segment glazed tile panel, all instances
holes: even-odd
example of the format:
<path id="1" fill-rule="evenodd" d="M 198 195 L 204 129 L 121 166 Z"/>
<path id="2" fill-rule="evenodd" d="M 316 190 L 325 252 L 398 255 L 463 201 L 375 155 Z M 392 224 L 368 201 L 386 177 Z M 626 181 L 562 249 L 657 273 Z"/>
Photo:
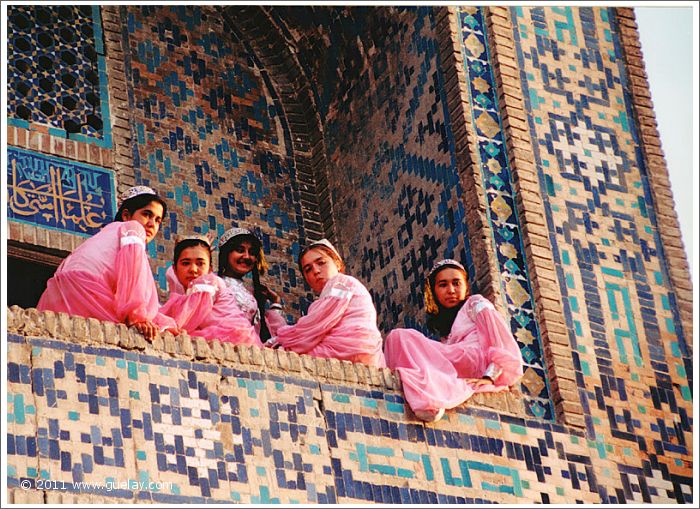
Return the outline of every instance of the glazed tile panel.
<path id="1" fill-rule="evenodd" d="M 180 233 L 212 231 L 219 235 L 232 226 L 252 227 L 261 236 L 265 253 L 271 262 L 270 284 L 284 293 L 295 293 L 302 285 L 293 263 L 304 235 L 297 188 L 285 121 L 273 103 L 273 98 L 251 56 L 237 39 L 232 27 L 224 26 L 221 15 L 212 7 L 162 6 L 130 6 L 122 11 L 125 21 L 125 43 L 128 47 L 127 64 L 134 129 L 134 175 L 137 183 L 151 185 L 165 194 L 171 207 L 163 222 L 162 235 L 148 247 L 159 260 L 157 278 L 165 288 L 165 266 L 170 261 L 173 235 Z M 298 309 L 298 297 L 286 295 L 285 299 Z"/>
<path id="2" fill-rule="evenodd" d="M 103 495 L 116 502 L 204 503 L 208 502 L 273 503 L 473 503 L 675 501 L 689 500 L 690 486 L 679 480 L 661 463 L 659 469 L 634 464 L 632 453 L 603 437 L 585 438 L 582 433 L 553 424 L 472 407 L 452 410 L 438 424 L 427 426 L 414 420 L 400 393 L 364 385 L 333 384 L 301 375 L 258 372 L 254 365 L 226 365 L 177 359 L 154 352 L 127 351 L 107 344 L 89 345 L 8 334 L 7 445 L 8 488 L 54 485 L 62 494 Z M 110 484 L 121 489 L 96 488 Z"/>
<path id="3" fill-rule="evenodd" d="M 8 125 L 29 128 L 37 124 L 49 127 L 48 134 L 108 148 L 112 146 L 112 141 L 102 29 L 99 6 L 70 6 L 15 5 L 8 7 L 8 60 L 7 65 L 8 87 Z"/>
<path id="4" fill-rule="evenodd" d="M 470 100 L 470 109 L 475 132 L 483 186 L 486 194 L 488 220 L 497 257 L 502 289 L 507 301 L 507 308 L 511 316 L 510 323 L 514 335 L 521 346 L 521 352 L 526 366 L 520 386 L 529 398 L 526 407 L 531 415 L 549 420 L 554 418 L 543 353 L 541 336 L 534 312 L 533 294 L 522 242 L 522 234 L 515 204 L 515 199 L 498 104 L 497 92 L 489 54 L 483 9 L 463 7 L 459 12 L 464 69 Z"/>
<path id="5" fill-rule="evenodd" d="M 17 221 L 40 225 L 46 228 L 68 231 L 84 236 L 91 236 L 98 232 L 103 225 L 111 221 L 116 212 L 113 179 L 113 173 L 98 167 L 61 158 L 49 156 L 9 146 L 8 151 L 7 184 L 8 200 L 8 218 Z"/>
<path id="6" fill-rule="evenodd" d="M 692 456 L 692 358 L 681 328 L 654 212 L 654 205 L 628 90 L 619 32 L 613 8 L 511 8 L 517 55 L 530 130 L 547 215 L 550 238 L 558 273 L 581 401 L 586 414 L 586 433 L 625 450 L 631 462 L 619 467 L 620 474 L 690 483 L 688 466 Z"/>

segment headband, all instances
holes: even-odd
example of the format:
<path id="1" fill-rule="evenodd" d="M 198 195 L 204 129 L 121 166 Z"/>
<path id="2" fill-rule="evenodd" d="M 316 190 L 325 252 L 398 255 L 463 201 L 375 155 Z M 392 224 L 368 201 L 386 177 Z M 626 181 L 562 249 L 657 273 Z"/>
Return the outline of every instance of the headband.
<path id="1" fill-rule="evenodd" d="M 461 263 L 456 260 L 452 259 L 443 259 L 435 264 L 431 269 L 428 274 L 428 279 L 437 271 L 443 267 L 447 265 L 455 266 L 460 269 L 466 273 L 466 269 Z"/>
<path id="2" fill-rule="evenodd" d="M 305 253 L 309 251 L 315 247 L 323 246 L 329 249 L 341 260 L 343 260 L 336 248 L 326 239 L 324 238 L 316 241 L 314 241 L 309 245 L 308 245 L 304 252 Z"/>
<path id="3" fill-rule="evenodd" d="M 255 234 L 249 230 L 245 228 L 233 227 L 226 231 L 219 239 L 218 244 L 219 248 L 225 244 L 230 240 L 235 237 L 243 235 L 251 236 L 255 238 L 259 242 Z"/>
<path id="4" fill-rule="evenodd" d="M 214 236 L 212 232 L 208 232 L 207 234 L 201 234 L 177 235 L 174 236 L 174 240 L 176 245 L 182 242 L 189 240 L 198 240 L 203 242 L 207 244 L 211 248 L 214 240 Z"/>

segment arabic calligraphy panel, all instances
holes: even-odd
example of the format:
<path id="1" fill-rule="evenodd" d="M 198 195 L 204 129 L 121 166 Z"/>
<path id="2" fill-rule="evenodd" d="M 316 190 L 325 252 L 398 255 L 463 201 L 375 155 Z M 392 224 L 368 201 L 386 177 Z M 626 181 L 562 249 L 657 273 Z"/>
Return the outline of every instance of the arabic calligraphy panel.
<path id="1" fill-rule="evenodd" d="M 94 166 L 36 153 L 12 147 L 8 149 L 7 179 L 8 183 L 8 219 L 40 225 L 86 236 L 94 235 L 104 224 L 110 222 L 115 213 L 114 177 L 111 171 Z"/>

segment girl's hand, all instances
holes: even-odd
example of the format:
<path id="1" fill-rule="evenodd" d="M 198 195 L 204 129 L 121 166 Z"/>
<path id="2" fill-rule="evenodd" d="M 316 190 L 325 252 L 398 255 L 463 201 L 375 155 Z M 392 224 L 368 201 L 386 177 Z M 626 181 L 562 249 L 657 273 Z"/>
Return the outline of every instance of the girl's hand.
<path id="1" fill-rule="evenodd" d="M 180 335 L 182 333 L 182 329 L 180 329 L 176 327 L 168 327 L 170 328 L 166 328 L 163 332 L 169 332 L 176 336 Z"/>
<path id="2" fill-rule="evenodd" d="M 274 349 L 282 347 L 281 346 L 277 341 L 277 337 L 273 336 L 267 340 L 264 344 L 265 348 L 266 347 Z"/>
<path id="3" fill-rule="evenodd" d="M 261 283 L 259 289 L 261 295 L 265 297 L 266 300 L 271 300 L 269 301 L 274 304 L 278 304 L 282 301 L 278 294 L 269 288 L 265 285 Z"/>
<path id="4" fill-rule="evenodd" d="M 127 325 L 134 328 L 138 331 L 150 342 L 155 338 L 159 331 L 159 328 L 152 321 L 145 321 L 135 322 Z"/>
<path id="5" fill-rule="evenodd" d="M 491 379 L 487 378 L 469 378 L 464 380 L 475 388 L 484 385 L 493 385 L 494 383 Z"/>

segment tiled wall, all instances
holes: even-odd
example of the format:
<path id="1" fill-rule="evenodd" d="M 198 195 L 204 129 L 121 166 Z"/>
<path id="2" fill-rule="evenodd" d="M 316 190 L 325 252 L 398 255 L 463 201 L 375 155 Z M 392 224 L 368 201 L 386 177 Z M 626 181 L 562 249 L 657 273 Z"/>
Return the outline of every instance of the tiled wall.
<path id="1" fill-rule="evenodd" d="M 672 470 L 682 465 L 681 457 L 692 449 L 681 436 L 667 433 L 692 413 L 692 356 L 684 335 L 654 212 L 655 208 L 628 86 L 618 23 L 613 9 L 579 8 L 512 10 L 520 74 L 540 184 L 547 214 L 552 253 L 558 270 L 560 286 L 581 403 L 590 413 L 585 417 L 587 433 L 593 435 L 596 423 L 608 422 L 607 436 L 614 442 L 646 458 L 642 463 L 657 472 L 656 463 L 664 463 Z M 653 407 L 638 398 L 650 393 Z"/>
<path id="2" fill-rule="evenodd" d="M 160 189 L 172 206 L 163 224 L 162 233 L 150 248 L 160 261 L 157 277 L 163 286 L 166 261 L 170 259 L 173 234 L 213 231 L 219 235 L 232 226 L 252 227 L 261 236 L 266 255 L 272 266 L 267 282 L 284 293 L 283 297 L 298 309 L 299 295 L 306 293 L 295 271 L 294 259 L 304 234 L 295 178 L 278 113 L 267 88 L 243 47 L 232 40 L 217 11 L 208 7 L 162 6 L 131 6 L 126 11 L 126 38 L 132 126 L 136 134 L 134 142 L 134 181 Z"/>
<path id="3" fill-rule="evenodd" d="M 384 331 L 396 326 L 422 327 L 422 277 L 436 257 L 455 256 L 467 264 L 473 284 L 485 277 L 469 242 L 485 241 L 497 302 L 508 315 L 528 368 L 519 393 L 453 411 L 433 428 L 413 420 L 392 375 L 354 366 L 218 349 L 171 338 L 153 351 L 121 327 L 61 318 L 53 322 L 33 312 L 11 314 L 22 326 L 10 326 L 8 409 L 11 495 L 22 500 L 21 479 L 168 481 L 168 491 L 130 489 L 107 496 L 124 500 L 264 502 L 478 502 L 641 502 L 690 501 L 692 461 L 692 341 L 681 261 L 667 240 L 673 225 L 660 200 L 659 174 L 666 171 L 653 150 L 655 140 L 641 121 L 640 83 L 626 65 L 634 51 L 633 15 L 605 8 L 272 8 L 266 11 L 290 45 L 310 86 L 323 133 L 338 244 L 351 272 L 370 287 Z M 43 75 L 25 76 L 34 93 L 10 98 L 9 238 L 25 244 L 71 250 L 82 236 L 93 204 L 73 200 L 87 186 L 100 186 L 99 206 L 109 218 L 115 191 L 134 183 L 150 184 L 166 193 L 172 208 L 159 238 L 150 248 L 161 285 L 175 234 L 190 230 L 221 232 L 233 224 L 253 227 L 263 235 L 273 286 L 284 289 L 291 314 L 306 306 L 305 290 L 292 261 L 306 237 L 292 139 L 277 96 L 249 44 L 238 43 L 213 7 L 135 6 L 94 10 L 70 8 L 82 38 L 108 72 L 109 101 L 101 94 L 102 130 L 63 134 L 40 106 L 54 100 L 56 120 L 68 118 L 59 81 L 49 95 L 37 96 Z M 38 9 L 34 26 L 21 22 L 11 36 L 11 72 L 22 72 L 20 39 L 48 33 Z M 482 194 L 469 194 L 469 173 L 476 175 Z M 42 210 L 41 192 L 61 197 Z M 477 209 L 482 227 L 465 218 Z M 454 60 L 460 67 L 450 75 L 444 67 Z M 87 414 L 105 421 L 92 428 Z M 90 99 L 77 95 L 85 112 Z"/>
<path id="4" fill-rule="evenodd" d="M 371 8 L 305 9 L 282 7 L 270 9 L 274 20 L 290 31 L 285 35 L 293 40 L 300 64 L 312 84 L 325 135 L 329 162 L 328 175 L 339 247 L 345 256 L 349 272 L 367 284 L 378 312 L 380 329 L 386 332 L 397 326 L 424 329 L 423 287 L 425 275 L 436 261 L 445 257 L 459 258 L 467 267 L 474 290 L 489 293 L 490 289 L 476 287 L 477 276 L 469 244 L 470 234 L 477 236 L 466 220 L 464 184 L 457 161 L 453 124 L 462 121 L 459 117 L 450 118 L 446 81 L 440 49 L 444 40 L 437 23 L 440 12 L 430 8 Z M 481 48 L 463 71 L 472 87 L 473 122 L 481 134 L 479 167 L 482 171 L 490 223 L 489 238 L 497 247 L 499 282 L 507 299 L 511 327 L 520 344 L 527 367 L 522 387 L 528 398 L 530 414 L 550 421 L 554 417 L 541 342 L 515 208 L 505 146 L 500 130 L 495 84 L 486 50 L 485 23 L 477 8 L 473 24 L 464 27 Z"/>
<path id="5" fill-rule="evenodd" d="M 370 288 L 383 332 L 400 325 L 423 329 L 423 276 L 437 259 L 455 256 L 467 266 L 473 285 L 476 281 L 467 232 L 463 186 L 458 170 L 439 49 L 435 12 L 432 8 L 379 8 L 305 9 L 279 7 L 270 12 L 280 27 L 294 28 L 285 35 L 295 40 L 299 62 L 313 89 L 327 147 L 328 173 L 339 249 L 346 255 L 348 270 Z M 125 80 L 130 138 L 116 136 L 118 144 L 130 146 L 132 164 L 114 175 L 120 189 L 126 180 L 155 187 L 167 197 L 170 207 L 159 236 L 148 246 L 157 280 L 163 289 L 175 233 L 222 231 L 233 225 L 248 226 L 259 232 L 272 267 L 267 281 L 284 291 L 291 317 L 307 306 L 306 291 L 293 262 L 306 237 L 288 129 L 259 68 L 213 7 L 133 6 L 117 10 L 122 25 L 120 33 L 111 27 L 106 33 L 120 36 L 123 54 L 111 77 Z M 507 195 L 508 173 L 504 165 L 501 184 L 490 184 L 501 195 L 493 206 L 501 221 L 492 231 L 508 245 L 499 252 L 512 308 L 510 321 L 528 367 L 524 381 L 532 415 L 552 420 L 553 415 L 541 347 L 519 242 L 519 228 Z M 504 161 L 505 151 L 490 143 L 484 150 L 493 161 Z M 480 82 L 490 81 L 488 56 L 483 55 Z M 476 123 L 483 128 L 484 118 L 498 115 L 493 105 Z M 107 61 L 114 64 L 115 54 L 107 54 Z"/>
<path id="6" fill-rule="evenodd" d="M 151 345 L 123 326 L 16 308 L 8 310 L 8 486 L 12 501 L 30 500 L 37 491 L 50 502 L 74 501 L 189 503 L 223 502 L 258 503 L 540 503 L 690 502 L 689 456 L 679 453 L 676 465 L 660 457 L 648 463 L 630 444 L 620 444 L 602 433 L 589 438 L 580 430 L 519 416 L 523 402 L 517 393 L 476 397 L 466 406 L 449 411 L 440 422 L 429 426 L 415 419 L 402 398 L 399 381 L 390 371 L 252 347 L 210 346 L 204 341 L 168 335 Z M 690 439 L 688 416 L 662 433 Z M 652 405 L 636 399 L 652 415 Z"/>
<path id="7" fill-rule="evenodd" d="M 293 160 L 287 129 L 251 56 L 231 36 L 220 15 L 211 8 L 161 7 L 100 8 L 32 7 L 11 8 L 10 77 L 13 93 L 9 99 L 9 143 L 12 148 L 8 164 L 10 239 L 69 252 L 113 218 L 118 193 L 133 184 L 151 185 L 165 195 L 170 208 L 158 238 L 148 246 L 157 282 L 164 290 L 166 268 L 171 260 L 174 234 L 214 231 L 219 235 L 232 226 L 250 227 L 260 235 L 271 268 L 265 280 L 283 294 L 291 318 L 308 305 L 307 292 L 296 270 L 295 257 L 306 240 Z M 80 117 L 94 108 L 102 113 L 99 130 L 92 127 L 95 119 Z M 84 132 L 75 133 L 58 127 L 80 123 Z M 59 53 L 68 57 L 51 60 L 51 69 L 44 69 L 42 62 Z M 117 128 L 111 133 L 110 105 Z M 79 74 L 77 85 L 67 78 Z M 47 235 L 48 229 L 56 229 L 56 235 Z M 48 116 L 47 101 L 54 106 Z"/>
<path id="8" fill-rule="evenodd" d="M 10 6 L 8 13 L 9 42 L 8 61 L 8 124 L 26 128 L 34 124 L 48 125 L 50 134 L 107 147 L 112 144 L 103 38 L 99 6 L 34 6 Z"/>
<path id="9" fill-rule="evenodd" d="M 462 189 L 455 162 L 453 141 L 446 109 L 444 82 L 440 66 L 434 11 L 429 8 L 374 8 L 354 7 L 312 10 L 310 14 L 300 8 L 273 8 L 273 16 L 283 25 L 294 28 L 290 35 L 294 39 L 301 64 L 312 84 L 323 126 L 330 165 L 328 171 L 339 246 L 346 258 L 348 272 L 360 278 L 370 288 L 380 319 L 380 328 L 387 331 L 396 326 L 422 326 L 422 292 L 425 273 L 437 259 L 448 256 L 461 259 L 472 273 L 462 199 Z"/>
<path id="10" fill-rule="evenodd" d="M 114 216 L 115 208 L 114 175 L 103 166 L 110 166 L 113 141 L 102 20 L 98 6 L 24 6 L 8 6 L 8 143 L 10 147 L 7 171 L 8 193 L 8 218 L 14 222 L 10 239 L 70 251 L 81 239 L 93 234 Z M 48 239 L 46 230 L 52 230 L 53 240 Z"/>

